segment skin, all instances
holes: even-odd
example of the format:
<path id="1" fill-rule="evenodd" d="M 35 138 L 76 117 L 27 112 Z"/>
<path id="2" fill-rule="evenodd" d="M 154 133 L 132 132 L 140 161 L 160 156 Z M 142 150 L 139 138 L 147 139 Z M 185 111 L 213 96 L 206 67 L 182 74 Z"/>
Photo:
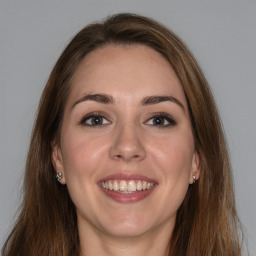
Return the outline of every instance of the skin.
<path id="1" fill-rule="evenodd" d="M 180 82 L 167 60 L 154 50 L 146 46 L 139 45 L 127 46 L 120 46 L 110 45 L 92 52 L 84 59 L 72 80 L 70 94 L 66 104 L 61 132 L 60 145 L 55 145 L 53 149 L 53 162 L 57 171 L 63 174 L 62 183 L 67 185 L 71 197 L 76 207 L 77 212 L 79 236 L 81 243 L 81 255 L 162 255 L 166 255 L 176 217 L 176 213 L 184 198 L 189 185 L 193 183 L 193 174 L 198 180 L 200 173 L 198 155 L 195 151 L 193 137 L 186 99 Z M 157 181 L 157 185 L 151 194 L 141 201 L 129 203 L 117 202 L 104 194 L 97 183 L 101 179 L 114 173 L 140 174 Z M 149 105 L 141 104 L 146 96 L 172 96 L 179 101 L 182 105 L 172 101 L 165 101 Z M 93 100 L 81 101 L 82 97 L 89 94 L 106 94 L 111 96 L 114 102 L 110 103 L 97 102 Z M 80 121 L 91 112 L 96 112 L 104 117 L 102 125 L 94 126 L 90 125 L 92 120 L 87 118 L 86 125 Z M 156 118 L 151 117 L 159 112 L 167 114 L 175 120 L 175 125 L 171 123 L 164 117 L 160 117 L 161 125 L 155 125 Z"/>

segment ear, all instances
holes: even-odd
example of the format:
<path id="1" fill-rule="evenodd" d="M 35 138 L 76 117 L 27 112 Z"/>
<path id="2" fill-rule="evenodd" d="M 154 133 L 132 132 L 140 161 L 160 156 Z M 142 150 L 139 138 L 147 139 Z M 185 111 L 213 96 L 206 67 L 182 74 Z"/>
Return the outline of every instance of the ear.
<path id="1" fill-rule="evenodd" d="M 58 144 L 56 143 L 52 145 L 52 162 L 56 172 L 57 173 L 55 174 L 60 173 L 62 174 L 62 178 L 60 182 L 62 185 L 66 184 L 65 181 L 65 175 L 63 163 L 62 153 L 60 148 Z"/>
<path id="2" fill-rule="evenodd" d="M 195 151 L 192 159 L 191 173 L 190 176 L 190 184 L 193 184 L 195 181 L 199 179 L 200 175 L 200 158 L 198 152 Z"/>

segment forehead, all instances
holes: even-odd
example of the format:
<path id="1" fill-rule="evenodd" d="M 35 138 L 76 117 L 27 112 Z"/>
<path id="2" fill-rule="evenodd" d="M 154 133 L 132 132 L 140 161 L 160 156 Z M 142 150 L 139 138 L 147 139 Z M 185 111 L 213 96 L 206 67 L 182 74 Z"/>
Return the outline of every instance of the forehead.
<path id="1" fill-rule="evenodd" d="M 71 87 L 70 98 L 76 99 L 87 93 L 104 93 L 113 95 L 113 97 L 129 99 L 132 100 L 150 95 L 169 95 L 177 97 L 186 105 L 185 96 L 180 82 L 176 74 L 167 60 L 159 53 L 150 47 L 142 45 L 130 45 L 126 46 L 114 45 L 109 45 L 96 50 L 88 54 L 81 63 L 74 75 L 71 82 Z"/>

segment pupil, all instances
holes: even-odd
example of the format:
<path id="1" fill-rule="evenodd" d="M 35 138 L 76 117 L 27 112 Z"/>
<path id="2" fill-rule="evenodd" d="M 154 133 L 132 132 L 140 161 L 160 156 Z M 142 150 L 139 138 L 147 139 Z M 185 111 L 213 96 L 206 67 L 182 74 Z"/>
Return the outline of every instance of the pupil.
<path id="1" fill-rule="evenodd" d="M 95 117 L 92 119 L 92 123 L 95 125 L 97 125 L 101 124 L 102 118 L 100 117 Z"/>
<path id="2" fill-rule="evenodd" d="M 156 119 L 155 117 L 154 123 L 155 125 L 159 125 L 163 124 L 163 122 L 162 118 L 158 117 Z"/>

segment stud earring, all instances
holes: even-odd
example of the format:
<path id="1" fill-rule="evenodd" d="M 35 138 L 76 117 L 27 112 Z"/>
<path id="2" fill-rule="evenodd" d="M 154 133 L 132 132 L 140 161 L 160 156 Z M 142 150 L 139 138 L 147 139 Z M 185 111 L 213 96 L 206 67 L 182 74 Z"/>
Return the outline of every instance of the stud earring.
<path id="1" fill-rule="evenodd" d="M 60 183 L 63 176 L 62 173 L 58 172 L 56 176 L 56 181 L 57 179 L 58 183 Z"/>
<path id="2" fill-rule="evenodd" d="M 193 176 L 193 183 L 197 182 L 196 181 L 196 178 L 193 174 L 192 178 Z"/>

